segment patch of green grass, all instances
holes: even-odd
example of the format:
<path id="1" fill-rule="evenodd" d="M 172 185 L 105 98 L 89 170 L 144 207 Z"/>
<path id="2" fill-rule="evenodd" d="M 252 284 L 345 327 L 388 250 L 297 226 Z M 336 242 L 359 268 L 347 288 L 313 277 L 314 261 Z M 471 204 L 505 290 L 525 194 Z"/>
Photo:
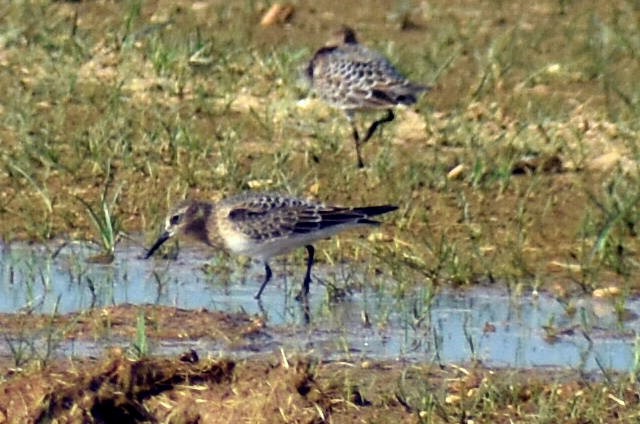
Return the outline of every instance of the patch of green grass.
<path id="1" fill-rule="evenodd" d="M 633 258 L 635 249 L 634 239 L 637 233 L 636 224 L 639 213 L 640 196 L 637 190 L 636 177 L 619 170 L 609 177 L 608 181 L 604 181 L 602 188 L 595 191 L 588 190 L 588 194 L 591 205 L 587 210 L 583 224 L 583 235 L 585 242 L 582 259 L 582 266 L 584 270 L 584 283 L 590 286 L 595 286 L 602 272 L 606 270 L 611 270 L 627 281 L 636 268 L 636 262 Z"/>
<path id="2" fill-rule="evenodd" d="M 149 356 L 151 352 L 148 339 L 147 334 L 146 320 L 144 311 L 140 311 L 137 317 L 136 324 L 136 336 L 130 348 L 130 351 L 134 359 L 141 359 Z"/>
<path id="3" fill-rule="evenodd" d="M 625 419 L 633 420 L 636 415 L 627 402 L 634 390 L 622 384 L 609 384 L 581 379 L 573 379 L 567 374 L 530 375 L 526 372 L 506 371 L 484 371 L 478 367 L 468 368 L 456 367 L 446 372 L 447 384 L 437 384 L 433 375 L 424 375 L 425 369 L 415 368 L 406 368 L 398 380 L 398 387 L 394 400 L 401 402 L 406 408 L 414 413 L 419 422 L 434 422 L 483 421 L 500 422 L 505 419 L 509 421 L 550 423 L 559 421 L 568 422 L 601 421 Z"/>
<path id="4" fill-rule="evenodd" d="M 57 315 L 60 302 L 59 296 L 49 316 L 48 321 L 40 332 L 34 333 L 32 328 L 27 325 L 19 325 L 14 328 L 14 334 L 5 334 L 3 338 L 9 350 L 13 362 L 16 367 L 22 367 L 28 364 L 36 364 L 39 366 L 45 366 L 53 357 L 63 341 L 63 335 L 66 328 L 59 328 L 54 321 Z"/>
<path id="5" fill-rule="evenodd" d="M 86 201 L 78 196 L 77 199 L 85 208 L 95 229 L 98 234 L 98 243 L 102 251 L 99 257 L 94 257 L 89 260 L 104 261 L 111 262 L 114 257 L 116 244 L 120 236 L 120 224 L 113 212 L 118 201 L 120 194 L 121 187 L 116 188 L 111 199 L 108 198 L 108 188 L 110 187 L 111 173 L 111 169 L 110 164 L 107 164 L 108 169 L 103 191 L 101 195 L 99 208 L 97 210 Z"/>

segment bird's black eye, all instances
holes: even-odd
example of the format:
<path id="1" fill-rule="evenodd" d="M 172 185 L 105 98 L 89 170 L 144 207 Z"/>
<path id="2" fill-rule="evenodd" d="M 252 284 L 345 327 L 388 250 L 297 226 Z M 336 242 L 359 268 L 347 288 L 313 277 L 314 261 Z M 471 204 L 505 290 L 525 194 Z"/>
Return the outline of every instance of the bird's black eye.
<path id="1" fill-rule="evenodd" d="M 176 215 L 172 215 L 169 219 L 169 224 L 172 225 L 176 225 L 180 222 L 181 216 L 177 214 Z"/>

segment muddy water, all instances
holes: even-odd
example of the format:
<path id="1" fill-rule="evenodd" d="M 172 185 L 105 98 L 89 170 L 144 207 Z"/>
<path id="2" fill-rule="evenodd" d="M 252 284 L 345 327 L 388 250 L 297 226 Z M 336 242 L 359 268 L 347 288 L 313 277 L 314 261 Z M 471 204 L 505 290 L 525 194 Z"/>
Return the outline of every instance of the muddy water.
<path id="1" fill-rule="evenodd" d="M 276 278 L 263 294 L 262 302 L 254 301 L 253 295 L 262 277 L 262 267 L 256 263 L 247 270 L 238 270 L 223 278 L 200 270 L 209 260 L 198 251 L 183 250 L 176 261 L 161 260 L 147 261 L 140 259 L 143 249 L 137 246 L 124 246 L 116 253 L 116 261 L 110 265 L 89 264 L 84 260 L 96 252 L 85 245 L 71 245 L 57 251 L 51 247 L 14 244 L 0 248 L 0 312 L 65 313 L 119 304 L 158 304 L 190 309 L 202 309 L 253 314 L 265 318 L 267 328 L 248 343 L 235 346 L 205 339 L 183 341 L 159 340 L 154 342 L 154 353 L 174 353 L 193 348 L 210 353 L 243 357 L 280 350 L 306 352 L 328 359 L 373 359 L 460 363 L 479 360 L 488 365 L 520 368 L 541 367 L 567 367 L 589 371 L 602 368 L 623 371 L 633 369 L 635 344 L 640 322 L 632 311 L 640 310 L 640 299 L 629 299 L 617 315 L 612 299 L 579 298 L 570 300 L 570 307 L 547 295 L 510 295 L 505 288 L 474 288 L 470 290 L 433 289 L 425 288 L 399 298 L 392 295 L 394 283 L 390 282 L 388 293 L 366 289 L 337 302 L 328 301 L 326 287 L 313 283 L 310 300 L 310 323 L 306 324 L 299 304 L 292 299 L 303 270 L 290 265 L 285 269 L 293 276 L 282 277 L 282 263 L 274 263 Z M 61 344 L 58 353 L 62 355 L 97 355 L 116 341 L 76 340 Z M 315 270 L 315 281 L 323 280 L 329 270 L 319 265 Z M 0 354 L 8 354 L 8 346 L 1 346 Z"/>

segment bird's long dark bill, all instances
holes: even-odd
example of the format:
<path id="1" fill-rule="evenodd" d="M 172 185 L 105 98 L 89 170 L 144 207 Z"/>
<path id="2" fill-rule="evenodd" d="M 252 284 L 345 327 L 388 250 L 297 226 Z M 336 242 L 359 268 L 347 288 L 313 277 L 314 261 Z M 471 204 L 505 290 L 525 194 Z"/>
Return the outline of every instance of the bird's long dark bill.
<path id="1" fill-rule="evenodd" d="M 160 236 L 152 246 L 147 252 L 144 258 L 145 259 L 147 259 L 153 255 L 160 247 L 160 246 L 170 238 L 170 234 L 167 232 L 163 232 Z"/>

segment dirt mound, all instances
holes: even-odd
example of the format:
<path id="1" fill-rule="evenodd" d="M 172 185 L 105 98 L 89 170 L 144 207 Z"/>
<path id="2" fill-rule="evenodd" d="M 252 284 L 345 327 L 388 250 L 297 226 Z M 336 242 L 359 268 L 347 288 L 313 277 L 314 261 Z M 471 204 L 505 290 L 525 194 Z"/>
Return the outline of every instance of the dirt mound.
<path id="1" fill-rule="evenodd" d="M 51 422 L 90 422 L 105 423 L 110 422 L 131 423 L 143 421 L 156 422 L 157 418 L 145 405 L 146 400 L 180 386 L 229 384 L 236 364 L 229 360 L 212 360 L 200 361 L 194 350 L 175 359 L 155 358 L 132 360 L 120 355 L 109 358 L 99 364 L 86 362 L 76 368 L 64 370 L 49 370 L 15 378 L 5 385 L 0 395 L 0 408 L 9 422 Z"/>

